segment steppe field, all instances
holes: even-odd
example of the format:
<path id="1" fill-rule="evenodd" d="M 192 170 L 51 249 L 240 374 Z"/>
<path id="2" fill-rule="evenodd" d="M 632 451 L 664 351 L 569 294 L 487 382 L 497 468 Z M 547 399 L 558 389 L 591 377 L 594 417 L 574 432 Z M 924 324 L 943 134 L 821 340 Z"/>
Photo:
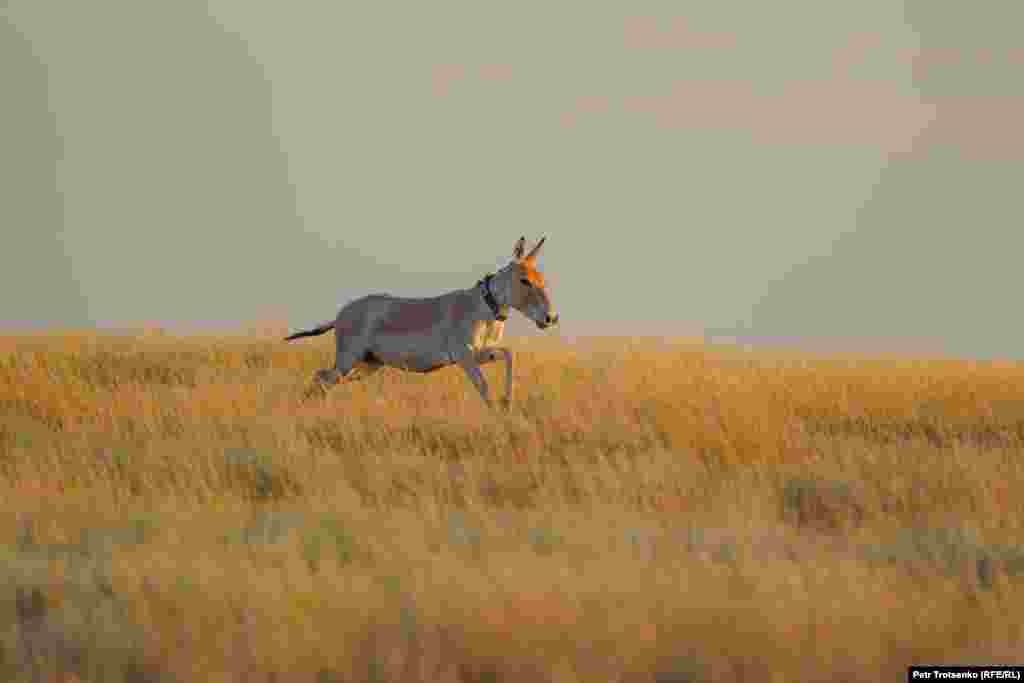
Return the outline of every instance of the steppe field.
<path id="1" fill-rule="evenodd" d="M 309 390 L 312 373 L 333 360 L 333 336 L 286 344 L 270 334 L 222 335 L 47 333 L 0 336 L 0 680 L 103 682 L 506 682 L 903 681 L 909 663 L 1021 663 L 1024 641 L 1024 364 L 901 356 L 854 357 L 709 346 L 688 340 L 526 338 L 514 341 L 516 392 L 510 412 L 488 412 L 458 368 L 423 376 L 387 371 L 321 395 Z M 493 391 L 503 388 L 503 367 L 487 367 Z"/>

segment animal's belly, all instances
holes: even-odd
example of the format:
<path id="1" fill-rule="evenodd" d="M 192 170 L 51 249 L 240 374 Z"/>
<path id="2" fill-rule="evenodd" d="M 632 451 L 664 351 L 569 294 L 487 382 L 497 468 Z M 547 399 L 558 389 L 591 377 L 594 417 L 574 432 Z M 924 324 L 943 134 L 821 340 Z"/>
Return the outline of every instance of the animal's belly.
<path id="1" fill-rule="evenodd" d="M 383 351 L 375 350 L 371 352 L 374 361 L 392 367 L 413 372 L 426 373 L 440 369 L 452 364 L 450 357 L 446 354 L 438 353 L 426 353 Z"/>

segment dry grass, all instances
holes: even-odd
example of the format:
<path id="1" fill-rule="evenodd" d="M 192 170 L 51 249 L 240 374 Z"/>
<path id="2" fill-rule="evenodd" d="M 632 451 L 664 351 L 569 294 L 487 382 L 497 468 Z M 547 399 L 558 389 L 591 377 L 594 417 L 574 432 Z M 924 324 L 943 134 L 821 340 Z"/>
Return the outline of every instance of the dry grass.
<path id="1" fill-rule="evenodd" d="M 330 338 L 288 345 L 268 337 L 193 337 L 51 334 L 0 339 L 0 680 L 111 681 L 737 681 L 898 680 L 909 662 L 1004 662 L 1023 651 L 1024 575 L 1024 364 L 759 354 L 681 343 L 605 340 L 573 345 L 531 340 L 518 343 L 516 404 L 509 415 L 488 414 L 457 369 L 424 376 L 386 372 L 315 399 L 305 395 L 313 371 L 331 361 Z"/>

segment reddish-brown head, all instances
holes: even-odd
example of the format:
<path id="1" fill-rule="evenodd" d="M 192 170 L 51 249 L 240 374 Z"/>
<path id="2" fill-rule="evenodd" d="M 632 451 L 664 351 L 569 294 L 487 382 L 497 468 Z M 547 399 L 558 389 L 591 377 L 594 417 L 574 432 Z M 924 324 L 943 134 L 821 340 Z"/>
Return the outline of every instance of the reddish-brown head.
<path id="1" fill-rule="evenodd" d="M 537 256 L 546 239 L 542 238 L 527 255 L 525 251 L 525 237 L 521 237 L 516 243 L 514 251 L 514 261 L 511 265 L 510 271 L 513 276 L 510 283 L 510 305 L 518 310 L 532 320 L 542 329 L 546 328 L 557 323 L 559 316 L 555 313 L 543 274 L 538 268 Z"/>

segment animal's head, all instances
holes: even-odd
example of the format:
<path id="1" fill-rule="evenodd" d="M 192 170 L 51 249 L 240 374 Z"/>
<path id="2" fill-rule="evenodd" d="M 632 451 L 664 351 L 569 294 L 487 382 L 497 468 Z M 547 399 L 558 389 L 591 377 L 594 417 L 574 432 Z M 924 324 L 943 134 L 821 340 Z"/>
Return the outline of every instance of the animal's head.
<path id="1" fill-rule="evenodd" d="M 546 239 L 542 238 L 527 255 L 525 251 L 525 238 L 521 237 L 517 242 L 514 249 L 513 260 L 505 269 L 509 288 L 509 305 L 519 311 L 534 322 L 542 330 L 558 323 L 559 317 L 553 307 L 543 274 L 538 270 L 536 258 Z"/>

